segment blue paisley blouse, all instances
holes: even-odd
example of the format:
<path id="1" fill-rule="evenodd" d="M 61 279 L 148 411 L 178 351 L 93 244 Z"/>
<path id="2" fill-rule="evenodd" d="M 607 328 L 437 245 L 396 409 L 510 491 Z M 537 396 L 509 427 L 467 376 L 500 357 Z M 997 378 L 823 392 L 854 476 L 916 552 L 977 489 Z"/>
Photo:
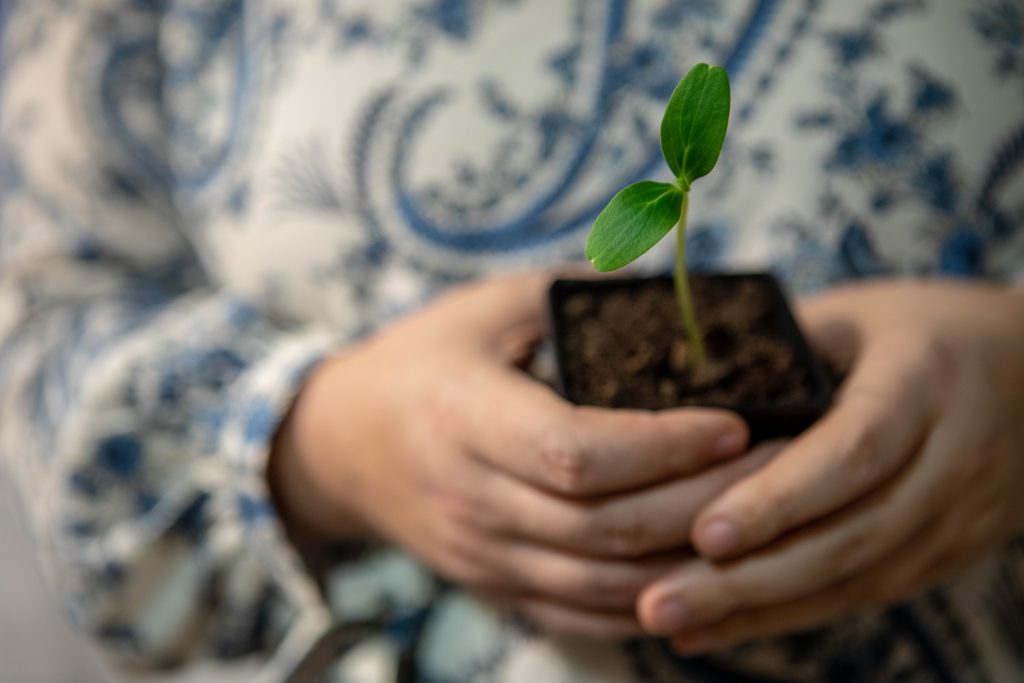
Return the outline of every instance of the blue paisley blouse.
<path id="1" fill-rule="evenodd" d="M 1024 5 L 1016 0 L 0 0 L 0 460 L 19 491 L 72 622 L 126 660 L 145 665 L 250 662 L 251 680 L 284 681 L 315 645 L 332 656 L 312 680 L 377 681 L 414 668 L 427 681 L 1024 681 L 1024 541 L 987 558 L 951 585 L 891 610 L 850 619 L 829 628 L 698 658 L 678 658 L 659 640 L 587 644 L 546 639 L 510 615 L 442 583 L 413 559 L 388 547 L 346 549 L 322 584 L 315 582 L 283 535 L 264 482 L 268 440 L 311 364 L 456 284 L 495 271 L 579 260 L 588 226 L 611 193 L 627 182 L 664 174 L 656 135 L 663 105 L 681 74 L 697 60 L 723 64 L 734 81 L 732 128 L 722 160 L 693 201 L 690 252 L 697 268 L 771 268 L 796 295 L 855 278 L 932 274 L 1014 280 L 1024 274 Z M 664 270 L 671 254 L 655 249 L 641 267 Z"/>

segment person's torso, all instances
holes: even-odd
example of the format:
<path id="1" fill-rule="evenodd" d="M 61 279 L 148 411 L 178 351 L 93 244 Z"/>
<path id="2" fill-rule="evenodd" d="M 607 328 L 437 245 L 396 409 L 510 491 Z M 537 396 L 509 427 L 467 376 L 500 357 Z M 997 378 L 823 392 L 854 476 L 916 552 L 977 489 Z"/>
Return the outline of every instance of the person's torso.
<path id="1" fill-rule="evenodd" d="M 1024 91 L 1016 8 L 1009 2 L 872 2 L 660 0 L 489 0 L 410 0 L 382 2 L 193 1 L 170 3 L 159 28 L 166 140 L 131 122 L 134 99 L 146 96 L 146 50 L 137 50 L 130 22 L 113 23 L 99 59 L 105 87 L 95 88 L 94 116 L 146 173 L 169 175 L 207 267 L 221 284 L 287 318 L 354 329 L 370 329 L 451 284 L 490 271 L 579 260 L 589 225 L 612 193 L 633 180 L 668 176 L 658 144 L 659 119 L 675 82 L 699 60 L 726 66 L 733 82 L 732 116 L 726 149 L 716 171 L 694 187 L 689 231 L 695 268 L 774 268 L 796 292 L 813 291 L 844 279 L 902 273 L 972 276 L 1021 271 L 1020 161 L 1024 153 Z M 648 268 L 666 269 L 671 257 L 661 249 L 644 261 Z"/>
<path id="2" fill-rule="evenodd" d="M 733 86 L 731 126 L 719 168 L 694 186 L 689 239 L 694 268 L 773 269 L 796 292 L 814 291 L 847 279 L 901 274 L 1010 275 L 1024 271 L 1021 191 L 1024 180 L 1024 67 L 1021 9 L 1011 1 L 878 0 L 870 3 L 766 0 L 528 0 L 278 1 L 194 0 L 169 3 L 160 19 L 162 129 L 132 114 L 140 99 L 152 96 L 151 54 L 130 20 L 110 21 L 89 57 L 84 106 L 141 173 L 171 184 L 198 253 L 215 282 L 284 320 L 333 327 L 346 334 L 365 333 L 458 282 L 499 270 L 580 261 L 588 227 L 611 194 L 632 180 L 667 177 L 658 142 L 659 120 L 672 87 L 693 63 L 704 61 L 726 66 Z M 408 597 L 410 613 L 428 620 L 417 645 L 431 680 L 652 680 L 975 681 L 1021 665 L 1006 643 L 1023 642 L 1020 624 L 994 608 L 1000 590 L 1021 597 L 998 583 L 1004 565 L 992 564 L 956 597 L 937 592 L 909 607 L 728 654 L 720 662 L 676 658 L 658 641 L 586 649 L 536 638 L 519 623 L 458 593 L 438 602 L 402 567 L 367 577 L 366 602 L 375 592 Z M 363 658 L 393 658 L 387 636 L 361 648 Z M 671 255 L 659 248 L 642 262 L 647 269 L 669 268 Z M 1004 561 L 1021 574 L 1024 552 Z M 351 596 L 340 596 L 340 609 L 351 609 Z"/>

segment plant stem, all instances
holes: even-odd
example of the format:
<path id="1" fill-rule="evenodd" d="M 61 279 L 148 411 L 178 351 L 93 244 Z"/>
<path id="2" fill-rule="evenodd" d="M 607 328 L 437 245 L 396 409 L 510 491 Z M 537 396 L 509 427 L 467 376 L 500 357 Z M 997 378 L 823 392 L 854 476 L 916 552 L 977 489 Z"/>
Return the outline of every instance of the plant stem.
<path id="1" fill-rule="evenodd" d="M 692 360 L 692 368 L 703 364 L 706 356 L 701 332 L 697 323 L 689 287 L 686 260 L 686 223 L 688 204 L 688 193 L 685 193 L 681 204 L 679 221 L 676 227 L 677 244 L 674 280 L 676 297 L 690 349 L 690 356 Z"/>

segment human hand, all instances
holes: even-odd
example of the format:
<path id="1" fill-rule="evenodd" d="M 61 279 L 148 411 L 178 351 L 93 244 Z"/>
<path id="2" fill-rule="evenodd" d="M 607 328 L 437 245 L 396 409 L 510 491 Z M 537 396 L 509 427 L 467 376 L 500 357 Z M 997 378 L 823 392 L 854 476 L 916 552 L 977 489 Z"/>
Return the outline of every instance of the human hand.
<path id="1" fill-rule="evenodd" d="M 756 473 L 731 487 L 703 510 L 694 524 L 694 544 L 704 558 L 691 560 L 643 591 L 638 608 L 642 622 L 650 632 L 672 636 L 678 650 L 690 655 L 753 638 L 768 637 L 824 624 L 853 612 L 878 608 L 912 597 L 1003 544 L 1024 526 L 1024 369 L 1024 294 L 988 287 L 933 283 L 883 283 L 852 287 L 820 297 L 803 308 L 805 327 L 822 350 L 837 350 L 853 368 L 829 414 Z"/>
<path id="2" fill-rule="evenodd" d="M 507 603 L 539 625 L 553 631 L 596 636 L 624 636 L 639 632 L 634 607 L 640 589 L 680 560 L 696 511 L 717 493 L 767 460 L 767 454 L 724 462 L 745 449 L 746 428 L 738 417 L 723 411 L 683 409 L 655 413 L 574 407 L 517 368 L 542 335 L 547 276 L 535 274 L 499 278 L 459 289 L 318 367 L 301 393 L 271 461 L 270 476 L 284 517 L 320 538 L 341 538 L 355 534 L 360 526 L 409 550 L 451 580 Z"/>

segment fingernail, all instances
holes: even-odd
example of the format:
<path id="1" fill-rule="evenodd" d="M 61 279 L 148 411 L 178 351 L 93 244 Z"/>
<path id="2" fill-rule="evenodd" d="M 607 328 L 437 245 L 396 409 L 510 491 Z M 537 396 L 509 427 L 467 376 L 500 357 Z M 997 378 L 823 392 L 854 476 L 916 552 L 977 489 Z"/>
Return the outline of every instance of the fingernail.
<path id="1" fill-rule="evenodd" d="M 655 608 L 654 617 L 656 628 L 660 631 L 667 634 L 678 631 L 685 627 L 687 620 L 687 615 L 688 611 L 685 602 L 677 598 L 668 598 L 658 603 Z"/>
<path id="2" fill-rule="evenodd" d="M 715 443 L 715 451 L 717 456 L 724 457 L 735 455 L 743 448 L 745 438 L 743 432 L 734 430 L 726 433 L 719 437 Z"/>
<path id="3" fill-rule="evenodd" d="M 741 539 L 739 530 L 733 523 L 723 520 L 716 520 L 704 525 L 697 531 L 695 541 L 702 553 L 717 556 L 732 554 L 740 549 Z"/>

